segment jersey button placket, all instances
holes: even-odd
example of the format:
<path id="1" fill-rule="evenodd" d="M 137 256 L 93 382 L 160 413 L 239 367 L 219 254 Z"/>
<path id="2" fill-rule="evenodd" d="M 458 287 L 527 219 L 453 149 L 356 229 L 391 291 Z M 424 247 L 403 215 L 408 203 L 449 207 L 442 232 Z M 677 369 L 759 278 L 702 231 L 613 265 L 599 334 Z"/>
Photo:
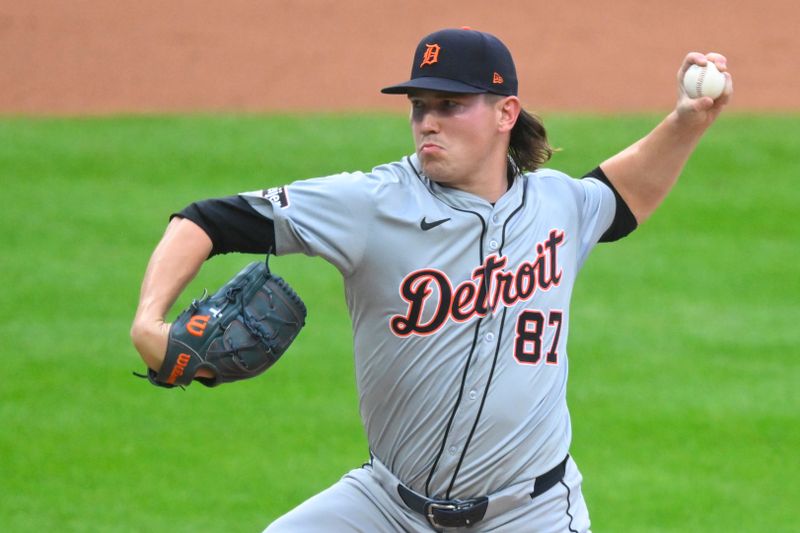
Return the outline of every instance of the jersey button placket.
<path id="1" fill-rule="evenodd" d="M 502 357 L 502 354 L 497 354 L 498 344 L 500 340 L 500 329 L 502 309 L 490 309 L 488 314 L 481 319 L 480 330 L 467 375 L 462 389 L 464 401 L 459 406 L 446 445 L 447 453 L 442 458 L 439 471 L 446 476 L 445 471 L 451 475 L 462 454 L 476 447 L 481 448 L 486 443 L 479 443 L 478 431 L 468 445 L 466 440 L 471 433 L 479 414 L 484 394 L 491 394 L 491 386 L 487 392 L 486 380 L 491 372 L 495 356 Z M 485 257 L 500 253 L 503 221 L 499 215 L 493 213 L 488 218 L 489 222 L 483 243 Z"/>
<path id="2" fill-rule="evenodd" d="M 493 331 L 484 331 L 479 336 L 479 341 L 475 349 L 464 386 L 463 399 L 458 408 L 448 440 L 446 449 L 447 453 L 441 462 L 441 472 L 452 476 L 453 469 L 459 460 L 469 434 L 475 422 L 481 402 L 477 400 L 481 397 L 486 377 L 490 371 L 498 334 Z M 495 318 L 490 314 L 482 320 L 481 330 L 494 328 Z M 474 441 L 470 446 L 474 445 Z"/>

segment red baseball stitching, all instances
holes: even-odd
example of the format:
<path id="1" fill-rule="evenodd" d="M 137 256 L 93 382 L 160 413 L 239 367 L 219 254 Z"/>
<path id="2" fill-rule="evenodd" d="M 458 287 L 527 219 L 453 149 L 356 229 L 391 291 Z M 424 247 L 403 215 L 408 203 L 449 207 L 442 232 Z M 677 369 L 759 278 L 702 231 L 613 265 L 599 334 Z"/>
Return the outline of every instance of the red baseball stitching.
<path id="1" fill-rule="evenodd" d="M 708 67 L 700 67 L 700 72 L 697 79 L 696 86 L 696 97 L 702 96 L 701 90 L 705 75 L 707 71 Z"/>

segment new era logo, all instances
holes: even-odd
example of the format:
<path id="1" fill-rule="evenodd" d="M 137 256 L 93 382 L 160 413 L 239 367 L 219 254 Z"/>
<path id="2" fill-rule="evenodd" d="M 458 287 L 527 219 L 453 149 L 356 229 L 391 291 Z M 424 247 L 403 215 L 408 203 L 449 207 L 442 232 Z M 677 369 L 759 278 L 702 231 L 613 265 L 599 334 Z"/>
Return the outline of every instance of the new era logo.
<path id="1" fill-rule="evenodd" d="M 495 84 L 501 84 L 505 83 L 503 78 L 499 73 L 495 72 L 494 71 L 492 83 Z"/>

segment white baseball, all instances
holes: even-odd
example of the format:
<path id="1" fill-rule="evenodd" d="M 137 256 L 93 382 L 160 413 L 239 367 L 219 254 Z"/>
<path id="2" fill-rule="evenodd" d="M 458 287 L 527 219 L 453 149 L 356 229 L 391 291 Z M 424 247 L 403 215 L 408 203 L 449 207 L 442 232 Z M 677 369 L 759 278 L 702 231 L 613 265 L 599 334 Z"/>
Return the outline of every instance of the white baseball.
<path id="1" fill-rule="evenodd" d="M 721 95 L 725 87 L 726 81 L 725 75 L 719 71 L 713 62 L 709 61 L 706 66 L 693 65 L 688 68 L 683 79 L 683 85 L 688 95 L 692 98 L 698 98 L 703 96 L 707 96 L 715 99 Z"/>

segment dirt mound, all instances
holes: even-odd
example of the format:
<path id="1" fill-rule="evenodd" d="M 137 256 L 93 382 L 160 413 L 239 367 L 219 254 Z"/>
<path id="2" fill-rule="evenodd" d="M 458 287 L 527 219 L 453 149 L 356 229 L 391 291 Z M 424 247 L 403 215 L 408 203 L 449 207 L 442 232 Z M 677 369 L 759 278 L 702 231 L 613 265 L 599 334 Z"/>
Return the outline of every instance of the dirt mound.
<path id="1" fill-rule="evenodd" d="M 509 46 L 517 59 L 523 104 L 537 111 L 565 110 L 606 112 L 669 109 L 674 99 L 674 74 L 685 52 L 719 50 L 727 55 L 736 81 L 735 109 L 761 110 L 800 109 L 799 70 L 793 66 L 800 53 L 800 39 L 793 28 L 800 8 L 789 0 L 639 2 L 635 0 L 607 0 L 564 2 L 508 0 L 499 3 L 474 0 L 447 3 L 413 0 L 403 2 L 340 0 L 221 0 L 164 2 L 159 0 L 78 0 L 70 2 L 0 0 L 0 114 L 95 114 L 128 112 L 406 109 L 402 98 L 379 95 L 380 87 L 408 78 L 412 51 L 420 37 L 439 28 L 467 25 L 499 35 Z"/>

